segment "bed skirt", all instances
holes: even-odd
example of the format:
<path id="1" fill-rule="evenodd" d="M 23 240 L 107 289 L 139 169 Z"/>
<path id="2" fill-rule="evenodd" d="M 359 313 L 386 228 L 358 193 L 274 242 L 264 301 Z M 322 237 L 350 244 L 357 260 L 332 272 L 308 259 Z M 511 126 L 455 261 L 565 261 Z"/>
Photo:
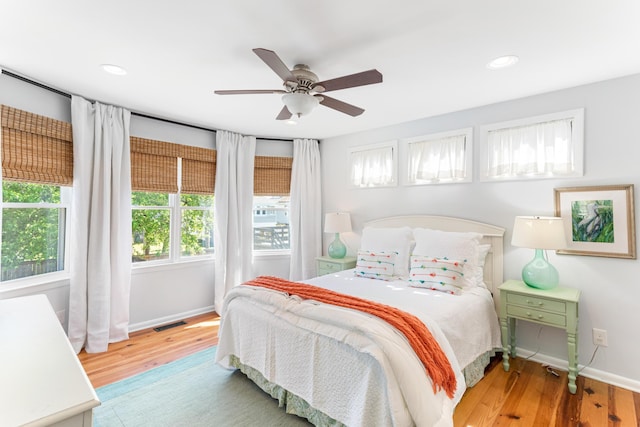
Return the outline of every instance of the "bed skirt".
<path id="1" fill-rule="evenodd" d="M 280 407 L 284 408 L 285 412 L 289 414 L 293 414 L 306 419 L 315 426 L 340 427 L 346 427 L 344 424 L 332 418 L 320 411 L 314 408 L 302 398 L 275 384 L 270 382 L 257 370 L 249 366 L 242 364 L 238 357 L 234 355 L 230 355 L 229 359 L 230 365 L 239 370 L 265 392 L 278 401 Z M 485 368 L 490 362 L 490 358 L 494 356 L 497 351 L 493 350 L 485 353 L 481 355 L 473 362 L 463 369 L 465 381 L 467 387 L 472 387 L 478 383 L 483 377 Z"/>

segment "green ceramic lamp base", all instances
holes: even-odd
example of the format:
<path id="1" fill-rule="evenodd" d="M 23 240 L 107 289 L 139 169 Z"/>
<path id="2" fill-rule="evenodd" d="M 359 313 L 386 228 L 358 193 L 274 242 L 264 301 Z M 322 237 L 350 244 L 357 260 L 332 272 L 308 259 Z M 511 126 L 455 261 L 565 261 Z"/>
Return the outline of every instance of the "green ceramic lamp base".
<path id="1" fill-rule="evenodd" d="M 551 289 L 556 287 L 559 282 L 559 277 L 558 272 L 547 260 L 542 249 L 536 249 L 534 259 L 524 266 L 522 273 L 522 280 L 530 287 L 541 289 Z"/>
<path id="2" fill-rule="evenodd" d="M 330 243 L 328 249 L 328 253 L 331 258 L 337 259 L 341 259 L 345 257 L 346 253 L 346 247 L 340 239 L 339 233 L 335 233 L 335 237 L 334 241 Z"/>

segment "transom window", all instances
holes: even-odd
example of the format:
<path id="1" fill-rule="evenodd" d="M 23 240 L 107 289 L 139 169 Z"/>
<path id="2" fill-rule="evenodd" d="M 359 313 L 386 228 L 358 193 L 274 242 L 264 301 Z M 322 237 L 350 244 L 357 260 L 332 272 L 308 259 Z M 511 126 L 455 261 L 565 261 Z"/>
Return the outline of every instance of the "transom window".
<path id="1" fill-rule="evenodd" d="M 481 132 L 481 181 L 498 180 L 533 179 L 583 176 L 583 145 L 584 109 L 578 109 L 553 114 L 494 124 L 482 127 Z"/>
<path id="2" fill-rule="evenodd" d="M 472 127 L 459 130 L 417 137 L 406 140 L 407 148 L 407 170 L 406 183 L 410 185 L 431 184 L 459 182 L 470 182 L 472 178 Z"/>
<path id="3" fill-rule="evenodd" d="M 349 182 L 351 187 L 360 188 L 389 187 L 397 185 L 397 141 L 353 147 L 349 151 L 349 157 L 350 171 Z"/>

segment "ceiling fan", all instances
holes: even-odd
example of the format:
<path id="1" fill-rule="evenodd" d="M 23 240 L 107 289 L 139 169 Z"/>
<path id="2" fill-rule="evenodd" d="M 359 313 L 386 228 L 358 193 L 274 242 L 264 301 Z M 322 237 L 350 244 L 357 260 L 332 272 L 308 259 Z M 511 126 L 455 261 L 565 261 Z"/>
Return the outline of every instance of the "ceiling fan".
<path id="1" fill-rule="evenodd" d="M 319 82 L 317 75 L 311 71 L 307 65 L 297 63 L 291 71 L 274 51 L 261 48 L 256 48 L 252 51 L 269 66 L 283 81 L 284 89 L 264 90 L 216 90 L 214 94 L 225 95 L 252 94 L 283 94 L 282 99 L 284 106 L 276 118 L 278 120 L 289 120 L 293 116 L 300 117 L 309 113 L 319 104 L 355 117 L 363 113 L 364 109 L 324 95 L 326 92 L 382 82 L 382 74 L 375 69 Z"/>

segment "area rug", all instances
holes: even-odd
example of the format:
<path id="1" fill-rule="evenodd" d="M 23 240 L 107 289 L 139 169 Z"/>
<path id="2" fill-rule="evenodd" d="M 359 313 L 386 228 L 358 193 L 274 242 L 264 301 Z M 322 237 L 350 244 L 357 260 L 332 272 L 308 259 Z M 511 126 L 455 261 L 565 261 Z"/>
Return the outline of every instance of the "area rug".
<path id="1" fill-rule="evenodd" d="M 310 426 L 307 421 L 294 415 L 286 414 L 284 410 L 278 407 L 278 402 L 262 391 L 244 375 L 238 371 L 229 371 L 214 363 L 216 347 L 213 347 L 129 378 L 97 389 L 101 405 L 94 409 L 94 427 L 163 427 L 248 426 Z"/>

